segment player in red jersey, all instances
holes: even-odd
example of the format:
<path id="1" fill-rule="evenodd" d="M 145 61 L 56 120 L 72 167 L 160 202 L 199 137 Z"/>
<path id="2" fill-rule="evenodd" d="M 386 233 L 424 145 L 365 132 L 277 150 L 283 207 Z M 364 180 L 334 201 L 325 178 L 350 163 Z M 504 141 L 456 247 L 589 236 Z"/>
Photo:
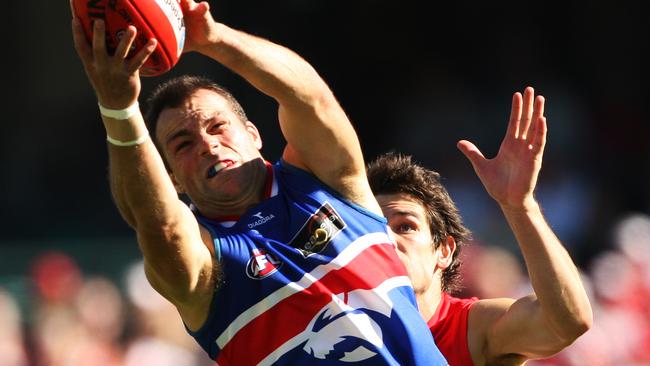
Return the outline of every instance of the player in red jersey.
<path id="1" fill-rule="evenodd" d="M 592 323 L 591 307 L 574 263 L 543 217 L 540 206 L 533 195 L 541 165 L 547 130 L 544 114 L 544 97 L 534 95 L 534 90 L 528 87 L 523 94 L 514 93 L 507 133 L 495 158 L 487 160 L 475 145 L 468 141 L 460 141 L 457 146 L 469 160 L 489 194 L 500 206 L 518 242 L 535 292 L 519 299 L 459 299 L 449 295 L 457 286 L 459 248 L 469 235 L 451 198 L 440 182 L 439 175 L 412 162 L 410 157 L 388 154 L 369 164 L 368 173 L 371 186 L 395 235 L 399 253 L 412 280 L 421 314 L 428 323 L 438 347 L 451 365 L 522 365 L 526 360 L 547 357 L 560 351 L 589 329 Z"/>

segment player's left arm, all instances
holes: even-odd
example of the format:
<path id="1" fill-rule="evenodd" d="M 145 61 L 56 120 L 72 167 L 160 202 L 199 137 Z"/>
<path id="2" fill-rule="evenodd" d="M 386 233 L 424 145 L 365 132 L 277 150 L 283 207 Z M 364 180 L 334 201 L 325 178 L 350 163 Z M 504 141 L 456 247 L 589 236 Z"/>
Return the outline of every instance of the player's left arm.
<path id="1" fill-rule="evenodd" d="M 540 207 L 533 194 L 541 166 L 547 131 L 546 120 L 544 116 L 544 97 L 535 98 L 533 89 L 528 87 L 523 95 L 515 93 L 507 132 L 496 157 L 492 159 L 486 159 L 475 145 L 467 141 L 460 141 L 457 147 L 466 155 L 489 194 L 498 202 L 519 244 L 535 293 L 517 300 L 497 299 L 484 301 L 471 310 L 475 319 L 482 311 L 488 324 L 484 327 L 485 344 L 484 355 L 488 361 L 507 355 L 520 355 L 526 359 L 550 356 L 567 346 L 590 328 L 592 323 L 592 310 L 578 271 L 571 258 L 546 221 Z"/>
<path id="2" fill-rule="evenodd" d="M 279 105 L 278 113 L 281 130 L 287 142 L 283 157 L 287 161 L 312 173 L 322 181 L 349 199 L 377 213 L 381 213 L 367 182 L 364 161 L 359 141 L 353 126 L 328 86 L 311 65 L 296 53 L 282 46 L 261 38 L 236 30 L 214 20 L 210 13 L 208 3 L 183 0 L 182 4 L 187 28 L 186 51 L 197 51 L 212 58 L 241 76 L 260 91 L 275 99 Z"/>

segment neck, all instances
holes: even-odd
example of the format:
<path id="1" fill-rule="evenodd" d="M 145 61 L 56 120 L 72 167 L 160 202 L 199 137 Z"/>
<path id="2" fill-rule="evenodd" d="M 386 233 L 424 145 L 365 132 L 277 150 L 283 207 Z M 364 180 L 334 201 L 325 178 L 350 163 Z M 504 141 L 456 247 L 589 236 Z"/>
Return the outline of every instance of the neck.
<path id="1" fill-rule="evenodd" d="M 433 316 L 436 311 L 441 300 L 442 294 L 442 290 L 440 281 L 433 281 L 433 283 L 427 288 L 422 291 L 416 291 L 416 299 L 420 313 L 423 319 L 427 322 Z"/>

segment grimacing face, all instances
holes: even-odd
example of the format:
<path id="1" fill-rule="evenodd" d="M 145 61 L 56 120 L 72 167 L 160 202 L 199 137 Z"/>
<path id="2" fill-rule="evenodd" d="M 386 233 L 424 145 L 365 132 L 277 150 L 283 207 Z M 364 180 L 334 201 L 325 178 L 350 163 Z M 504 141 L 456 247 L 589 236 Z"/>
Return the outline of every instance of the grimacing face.
<path id="1" fill-rule="evenodd" d="M 156 137 L 162 149 L 171 171 L 170 175 L 179 193 L 186 193 L 199 208 L 236 200 L 252 186 L 251 182 L 259 175 L 259 166 L 248 163 L 261 158 L 260 152 L 262 141 L 257 128 L 249 121 L 242 121 L 232 110 L 230 103 L 215 91 L 200 89 L 195 92 L 178 108 L 166 108 L 160 114 L 156 130 Z"/>
<path id="2" fill-rule="evenodd" d="M 416 294 L 421 294 L 427 291 L 439 291 L 441 282 L 441 271 L 445 264 L 440 262 L 441 253 L 440 249 L 435 249 L 425 209 L 419 202 L 407 194 L 399 193 L 395 194 L 382 194 L 375 196 L 384 214 L 388 221 L 388 225 L 394 235 L 397 245 L 398 255 L 406 267 Z"/>

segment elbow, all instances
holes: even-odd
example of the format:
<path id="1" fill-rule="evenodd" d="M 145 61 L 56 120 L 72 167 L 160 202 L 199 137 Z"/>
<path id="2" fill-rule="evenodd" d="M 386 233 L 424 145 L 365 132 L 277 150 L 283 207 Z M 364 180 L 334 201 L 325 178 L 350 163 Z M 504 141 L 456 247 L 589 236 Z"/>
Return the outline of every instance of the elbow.
<path id="1" fill-rule="evenodd" d="M 592 328 L 593 324 L 593 315 L 590 307 L 585 311 L 576 319 L 576 323 L 574 327 L 575 331 L 575 338 L 577 338 L 585 333 Z"/>
<path id="2" fill-rule="evenodd" d="M 585 299 L 583 304 L 576 313 L 574 317 L 573 326 L 574 330 L 575 338 L 577 338 L 585 333 L 592 328 L 593 324 L 593 313 L 591 305 L 588 299 Z"/>
<path id="3" fill-rule="evenodd" d="M 290 88 L 280 97 L 276 98 L 280 104 L 294 109 L 309 111 L 314 114 L 319 114 L 325 111 L 329 111 L 333 108 L 340 108 L 338 102 L 330 89 L 321 79 L 313 81 L 308 81 L 301 85 Z"/>
<path id="4" fill-rule="evenodd" d="M 554 340 L 549 342 L 543 352 L 537 354 L 534 356 L 543 358 L 550 357 L 560 352 L 571 345 L 592 327 L 592 321 L 591 317 L 585 317 L 587 316 L 577 319 L 573 322 L 565 324 L 562 328 L 556 331 Z"/>
<path id="5" fill-rule="evenodd" d="M 336 98 L 332 92 L 324 82 L 320 87 L 315 88 L 315 91 L 310 99 L 310 103 L 314 108 L 316 110 L 325 112 L 329 114 L 332 111 L 342 111 L 341 107 Z"/>
<path id="6" fill-rule="evenodd" d="M 593 325 L 593 316 L 590 305 L 588 307 L 572 317 L 571 321 L 565 323 L 564 327 L 562 329 L 560 338 L 566 347 L 571 344 L 581 336 L 591 329 Z"/>

